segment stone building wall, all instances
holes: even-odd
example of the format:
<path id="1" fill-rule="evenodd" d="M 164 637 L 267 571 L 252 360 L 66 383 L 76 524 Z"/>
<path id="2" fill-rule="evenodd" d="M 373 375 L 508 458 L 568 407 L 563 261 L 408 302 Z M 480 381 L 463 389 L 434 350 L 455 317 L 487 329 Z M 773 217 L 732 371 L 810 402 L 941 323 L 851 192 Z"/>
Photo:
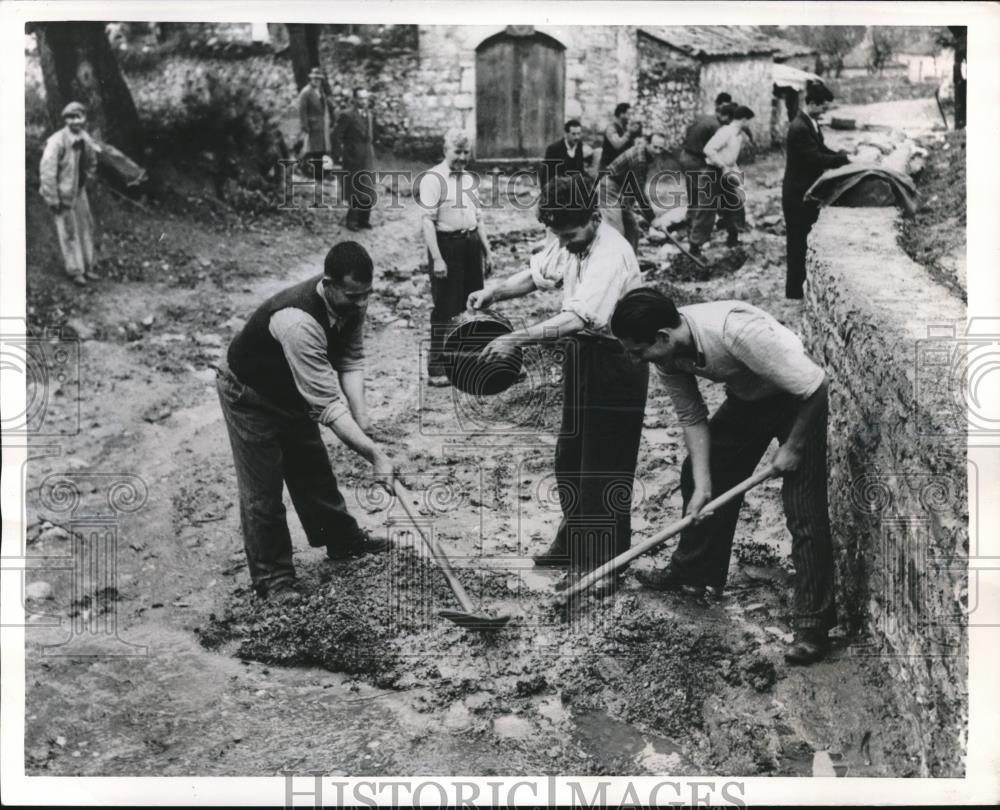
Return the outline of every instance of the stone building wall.
<path id="1" fill-rule="evenodd" d="M 414 73 L 404 96 L 410 115 L 411 133 L 417 136 L 443 133 L 448 127 L 460 127 L 475 136 L 476 120 L 476 49 L 484 40 L 504 30 L 502 26 L 421 26 L 419 30 L 419 65 Z M 534 30 L 552 37 L 565 47 L 565 104 L 561 115 L 564 119 L 579 118 L 586 138 L 596 139 L 606 126 L 617 103 L 632 98 L 635 87 L 635 69 L 637 62 L 634 45 L 635 28 L 626 26 L 536 26 Z"/>
<path id="2" fill-rule="evenodd" d="M 715 97 L 721 92 L 728 92 L 736 103 L 745 105 L 754 111 L 755 116 L 751 123 L 751 130 L 755 143 L 762 147 L 770 144 L 771 102 L 773 95 L 773 60 L 768 54 L 759 56 L 733 57 L 706 61 L 702 68 L 699 86 L 700 92 L 700 111 L 713 110 Z"/>
<path id="3" fill-rule="evenodd" d="M 697 114 L 701 112 L 699 88 L 701 65 L 697 60 L 645 34 L 638 32 L 637 45 L 639 62 L 637 74 L 637 111 L 649 131 L 664 133 L 669 148 L 678 148 L 682 142 L 685 130 Z"/>
<path id="4" fill-rule="evenodd" d="M 851 653 L 869 657 L 874 666 L 887 668 L 895 704 L 911 723 L 920 776 L 961 776 L 964 771 L 963 755 L 968 718 L 966 613 L 971 602 L 966 569 L 970 552 L 970 515 L 977 498 L 976 467 L 967 457 L 964 407 L 950 370 L 962 366 L 965 305 L 905 255 L 897 242 L 898 214 L 895 208 L 825 208 L 810 238 L 807 296 L 806 341 L 813 356 L 826 367 L 830 386 L 829 493 L 838 577 L 838 608 L 842 621 L 859 631 Z"/>

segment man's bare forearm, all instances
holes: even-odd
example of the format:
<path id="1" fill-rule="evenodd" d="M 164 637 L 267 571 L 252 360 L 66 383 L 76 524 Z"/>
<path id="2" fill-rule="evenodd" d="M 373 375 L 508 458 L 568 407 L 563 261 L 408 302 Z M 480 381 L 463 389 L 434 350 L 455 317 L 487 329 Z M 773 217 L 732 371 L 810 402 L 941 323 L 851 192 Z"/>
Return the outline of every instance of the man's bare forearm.
<path id="1" fill-rule="evenodd" d="M 804 445 L 806 437 L 814 423 L 822 416 L 826 414 L 828 409 L 828 386 L 825 379 L 812 395 L 801 402 L 794 422 L 785 443 L 793 450 L 800 450 Z"/>
<path id="2" fill-rule="evenodd" d="M 424 217 L 422 221 L 422 231 L 426 245 L 433 259 L 440 261 L 444 261 L 437 241 L 436 230 L 433 220 L 428 217 Z"/>
<path id="3" fill-rule="evenodd" d="M 514 331 L 504 338 L 517 346 L 559 339 L 578 332 L 587 325 L 576 313 L 565 311 L 533 325 Z"/>
<path id="4" fill-rule="evenodd" d="M 535 285 L 530 270 L 522 270 L 490 288 L 491 299 L 495 302 L 506 300 L 523 296 L 535 290 Z"/>
<path id="5" fill-rule="evenodd" d="M 328 425 L 338 438 L 353 451 L 373 464 L 381 457 L 385 455 L 375 442 L 362 430 L 350 413 L 346 412 Z"/>
<path id="6" fill-rule="evenodd" d="M 707 421 L 703 420 L 693 425 L 683 427 L 685 444 L 692 464 L 693 478 L 696 488 L 711 490 L 710 457 L 710 433 Z"/>
<path id="7" fill-rule="evenodd" d="M 367 406 L 365 396 L 365 372 L 361 369 L 340 372 L 339 377 L 340 386 L 352 415 L 357 423 L 361 426 L 367 422 Z"/>

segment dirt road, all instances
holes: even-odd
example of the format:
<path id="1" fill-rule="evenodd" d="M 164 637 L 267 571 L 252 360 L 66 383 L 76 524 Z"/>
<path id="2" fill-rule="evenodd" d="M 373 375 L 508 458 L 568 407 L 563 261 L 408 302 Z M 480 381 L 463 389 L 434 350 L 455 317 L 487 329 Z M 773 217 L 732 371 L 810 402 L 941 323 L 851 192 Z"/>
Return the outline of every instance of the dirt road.
<path id="1" fill-rule="evenodd" d="M 811 774 L 815 752 L 829 752 L 852 775 L 906 775 L 919 767 L 908 755 L 907 730 L 878 700 L 880 671 L 842 639 L 830 660 L 808 669 L 787 668 L 781 658 L 788 603 L 787 535 L 780 512 L 780 483 L 768 482 L 745 499 L 729 590 L 709 604 L 642 590 L 631 576 L 613 598 L 587 606 L 574 622 L 564 623 L 545 604 L 556 576 L 531 569 L 527 555 L 547 545 L 558 517 L 553 495 L 552 462 L 559 389 L 549 353 L 534 357 L 528 382 L 494 403 L 475 402 L 421 384 L 419 346 L 427 331 L 430 300 L 412 199 L 400 211 L 378 210 L 373 231 L 356 236 L 376 258 L 378 291 L 370 307 L 368 394 L 377 433 L 400 458 L 429 525 L 455 557 L 474 599 L 516 615 L 511 628 L 493 637 L 475 636 L 437 619 L 435 610 L 452 605 L 440 579 L 406 549 L 402 518 L 367 484 L 365 467 L 327 433 L 331 458 L 353 512 L 372 532 L 390 531 L 404 546 L 388 557 L 333 565 L 308 546 L 289 508 L 297 566 L 312 596 L 303 608 L 280 613 L 255 607 L 248 595 L 231 458 L 215 395 L 213 365 L 250 311 L 271 292 L 318 271 L 325 248 L 345 234 L 333 212 L 316 212 L 312 232 L 270 224 L 229 234 L 182 217 L 163 219 L 106 204 L 109 262 L 122 278 L 102 281 L 73 300 L 71 314 L 83 332 L 78 436 L 35 453 L 27 469 L 29 553 L 49 558 L 70 555 L 70 533 L 106 507 L 113 480 L 130 480 L 146 496 L 139 507 L 115 515 L 117 573 L 107 591 L 89 575 L 75 591 L 70 570 L 29 571 L 27 581 L 51 584 L 51 597 L 28 602 L 26 760 L 29 773 L 56 775 L 273 775 L 285 770 L 339 774 Z M 670 250 L 643 245 L 652 283 L 670 283 L 681 300 L 744 297 L 795 328 L 799 305 L 784 301 L 783 239 L 779 204 L 780 162 L 772 159 L 749 168 L 750 213 L 758 225 L 740 254 L 716 245 L 707 254 L 729 270 L 702 280 L 676 281 Z M 684 452 L 669 404 L 654 382 L 637 472 L 634 530 L 645 537 L 680 515 L 679 468 Z M 490 211 L 500 276 L 521 268 L 540 230 L 528 211 Z M 502 308 L 514 320 L 532 321 L 555 309 L 554 294 L 537 295 Z M 53 509 L 51 475 L 67 475 L 83 492 L 75 513 Z M 77 419 L 73 386 L 51 384 L 50 415 L 60 425 Z M 79 645 L 112 645 L 117 658 L 81 658 Z M 634 570 L 664 563 L 672 544 L 656 558 L 637 561 Z M 710 407 L 721 401 L 721 389 L 704 386 Z"/>

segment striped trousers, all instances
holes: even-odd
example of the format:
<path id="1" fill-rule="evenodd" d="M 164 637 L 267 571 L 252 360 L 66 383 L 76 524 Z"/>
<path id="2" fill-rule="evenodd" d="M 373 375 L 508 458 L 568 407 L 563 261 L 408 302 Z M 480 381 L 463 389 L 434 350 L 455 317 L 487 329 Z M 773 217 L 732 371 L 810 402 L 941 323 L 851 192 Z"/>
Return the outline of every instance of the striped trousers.
<path id="1" fill-rule="evenodd" d="M 825 411 L 814 422 L 806 438 L 799 468 L 783 477 L 782 496 L 787 526 L 792 536 L 792 561 L 795 569 L 793 623 L 799 629 L 828 629 L 836 623 L 834 592 L 832 542 L 828 510 L 826 457 L 826 415 Z M 709 421 L 710 441 L 710 467 L 713 495 L 721 494 L 751 475 L 774 437 L 784 443 L 795 419 L 799 400 L 789 395 L 783 394 L 750 403 L 729 395 Z M 671 562 L 672 568 L 681 580 L 722 589 L 726 583 L 734 535 L 743 498 L 739 497 L 720 509 L 710 517 L 683 532 Z M 685 510 L 694 488 L 691 461 L 688 457 L 682 466 L 681 487 Z"/>

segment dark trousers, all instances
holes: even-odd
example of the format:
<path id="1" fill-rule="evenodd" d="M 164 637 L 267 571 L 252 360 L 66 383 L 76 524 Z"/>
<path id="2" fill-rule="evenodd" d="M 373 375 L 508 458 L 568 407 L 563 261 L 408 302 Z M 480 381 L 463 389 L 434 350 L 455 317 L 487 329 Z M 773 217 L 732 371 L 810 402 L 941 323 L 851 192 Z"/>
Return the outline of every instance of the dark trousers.
<path id="1" fill-rule="evenodd" d="M 433 305 L 431 313 L 431 336 L 428 357 L 428 375 L 439 376 L 446 373 L 446 358 L 444 354 L 444 341 L 449 329 L 451 319 L 465 310 L 468 296 L 475 291 L 481 290 L 484 285 L 482 244 L 475 230 L 454 236 L 438 232 L 437 242 L 447 269 L 447 277 L 438 278 L 431 274 L 430 282 Z"/>
<path id="2" fill-rule="evenodd" d="M 223 364 L 217 373 L 217 389 L 232 448 L 240 500 L 240 515 L 245 548 L 252 582 L 258 593 L 264 593 L 277 582 L 295 579 L 291 544 L 282 497 L 282 484 L 286 485 L 309 542 L 314 547 L 349 543 L 359 531 L 358 523 L 349 513 L 332 471 L 326 448 L 321 439 L 318 426 L 303 413 L 301 417 L 275 405 L 244 384 Z"/>
<path id="3" fill-rule="evenodd" d="M 348 206 L 347 223 L 361 227 L 367 226 L 370 220 L 371 209 L 375 206 L 374 174 L 371 170 L 365 169 L 349 170 L 346 179 L 346 190 Z"/>
<path id="4" fill-rule="evenodd" d="M 556 534 L 555 549 L 569 558 L 572 570 L 586 571 L 627 550 L 631 543 L 631 506 L 635 469 L 643 422 L 648 383 L 648 365 L 631 359 L 616 343 L 579 337 L 568 340 L 563 367 L 564 380 L 562 425 L 556 447 L 555 472 L 563 517 Z"/>
<path id="5" fill-rule="evenodd" d="M 786 297 L 790 299 L 801 299 L 803 295 L 803 287 L 806 277 L 807 238 L 819 215 L 819 208 L 814 204 L 792 204 L 784 203 L 783 209 L 786 231 L 787 264 L 786 287 Z"/>
<path id="6" fill-rule="evenodd" d="M 688 198 L 689 241 L 691 245 L 701 246 L 709 241 L 716 224 L 717 217 L 722 228 L 732 235 L 736 234 L 745 227 L 746 221 L 745 208 L 742 202 L 734 207 L 736 200 L 734 193 L 723 193 L 719 170 L 711 166 L 685 171 L 685 181 Z"/>
<path id="7" fill-rule="evenodd" d="M 689 222 L 689 241 L 691 245 L 699 246 L 709 241 L 715 224 L 717 201 L 717 178 L 714 168 L 708 166 L 685 170 L 685 182 L 688 201 L 687 217 Z"/>
<path id="8" fill-rule="evenodd" d="M 800 468 L 783 476 L 782 495 L 786 522 L 792 537 L 792 561 L 795 568 L 794 623 L 797 628 L 827 629 L 835 624 L 832 541 L 828 511 L 826 455 L 826 413 L 812 427 L 806 439 Z M 798 401 L 789 395 L 779 395 L 754 402 L 747 402 L 729 396 L 710 420 L 710 467 L 713 495 L 719 495 L 752 475 L 772 439 L 785 440 L 795 419 Z M 742 496 L 715 511 L 714 515 L 683 531 L 671 565 L 680 578 L 692 583 L 722 588 L 726 583 L 733 540 L 742 501 Z M 691 461 L 688 457 L 682 467 L 681 488 L 685 511 L 694 489 Z"/>

